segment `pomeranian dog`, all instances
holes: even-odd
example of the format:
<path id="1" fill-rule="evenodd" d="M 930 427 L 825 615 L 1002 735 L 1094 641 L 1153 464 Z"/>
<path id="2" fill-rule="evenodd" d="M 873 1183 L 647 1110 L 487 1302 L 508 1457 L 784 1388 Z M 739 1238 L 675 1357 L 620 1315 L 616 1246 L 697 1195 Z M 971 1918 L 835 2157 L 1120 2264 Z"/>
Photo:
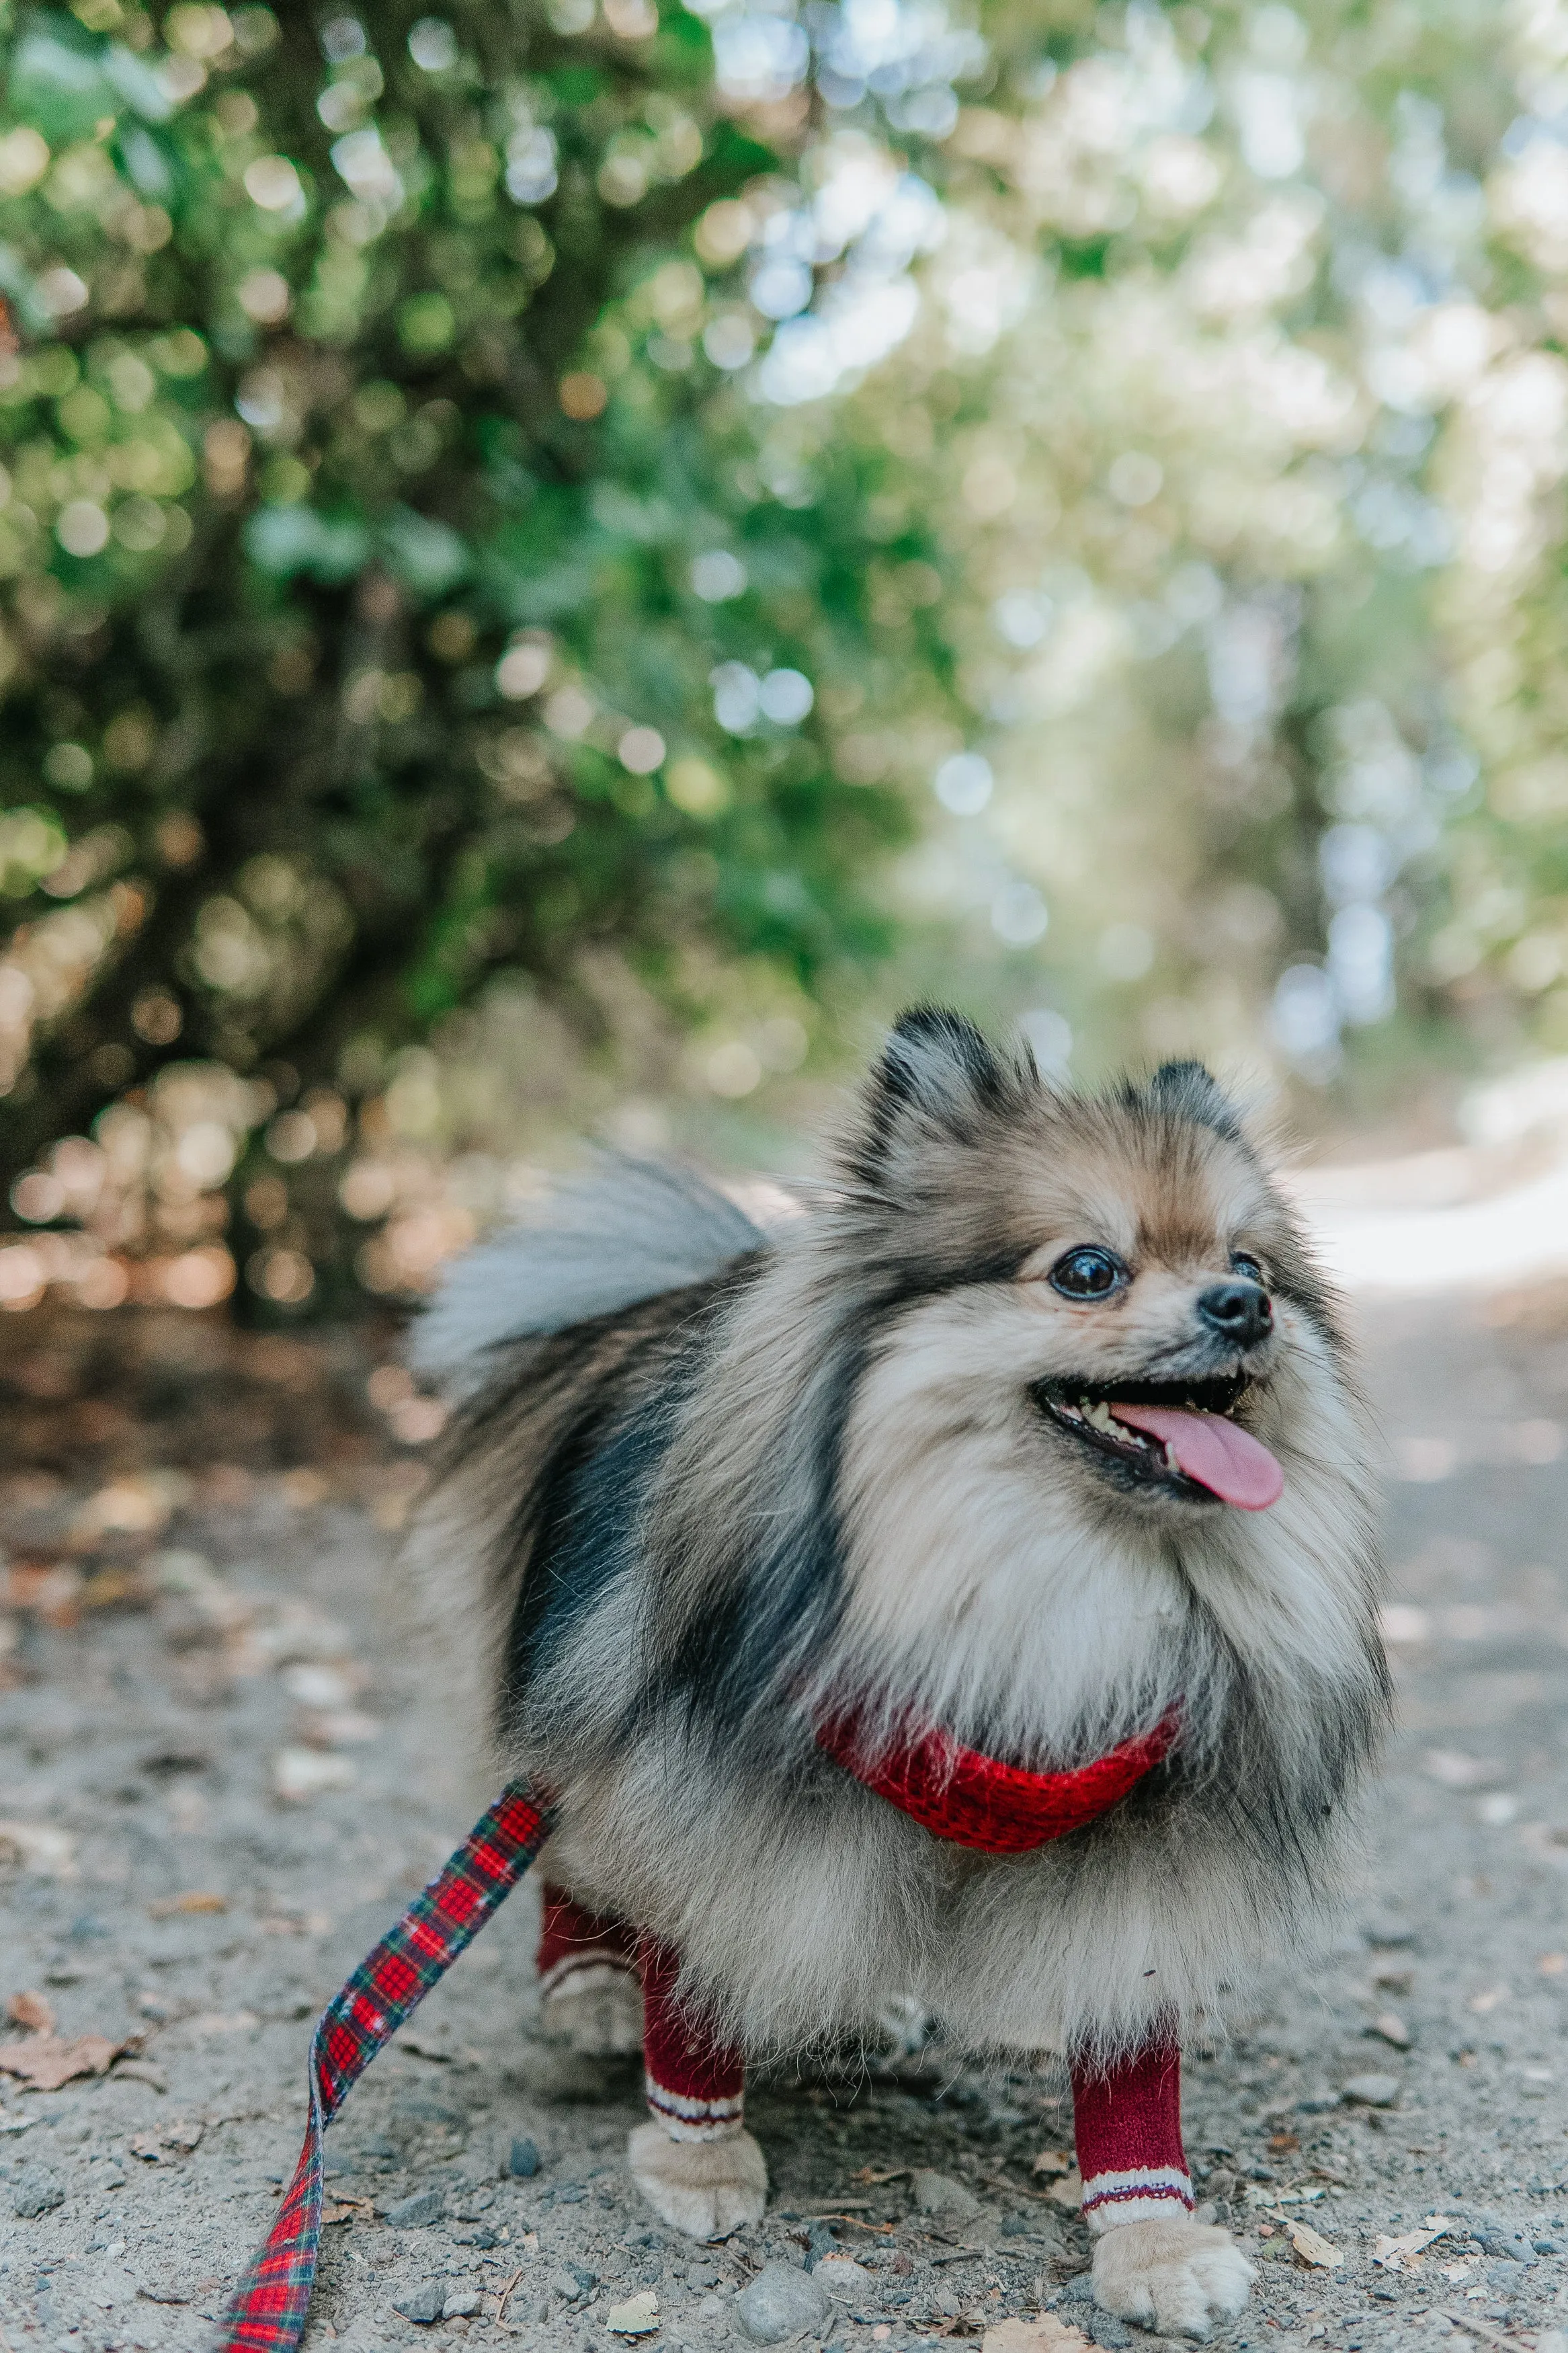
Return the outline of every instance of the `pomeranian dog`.
<path id="1" fill-rule="evenodd" d="M 1289 1208 L 1217 1082 L 1190 1061 L 1093 1097 L 1044 1083 L 1026 1049 L 995 1050 L 954 1013 L 922 1008 L 899 1021 L 821 1183 L 769 1233 L 691 1176 L 618 1164 L 458 1264 L 416 1332 L 413 1362 L 456 1401 L 443 1462 L 415 1533 L 416 1567 L 463 1662 L 458 1698 L 497 1774 L 524 1775 L 556 1796 L 541 1956 L 547 2024 L 584 2048 L 645 2046 L 650 2119 L 630 2137 L 633 2176 L 664 2221 L 705 2240 L 763 2214 L 767 2170 L 742 2117 L 742 2055 L 876 2037 L 889 1991 L 914 1996 L 970 2052 L 1067 2058 L 1099 2303 L 1120 2316 L 1198 2337 L 1245 2302 L 1252 2271 L 1224 2230 L 1198 2222 L 1179 2131 L 1180 2039 L 1262 1959 L 1299 1942 L 1337 1892 L 1347 1805 L 1386 1719 L 1371 1442 L 1339 1322 Z"/>

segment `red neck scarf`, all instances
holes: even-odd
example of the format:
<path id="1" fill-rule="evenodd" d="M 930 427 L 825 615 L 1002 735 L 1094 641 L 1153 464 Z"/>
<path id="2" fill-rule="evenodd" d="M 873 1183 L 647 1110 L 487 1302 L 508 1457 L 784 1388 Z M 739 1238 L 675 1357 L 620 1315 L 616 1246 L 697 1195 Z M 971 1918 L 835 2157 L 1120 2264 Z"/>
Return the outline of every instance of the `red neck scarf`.
<path id="1" fill-rule="evenodd" d="M 1086 1826 L 1113 1808 L 1171 1750 L 1180 1725 L 1174 1709 L 1149 1733 L 1123 1742 L 1076 1771 L 1033 1773 L 964 1746 L 944 1730 L 911 1723 L 891 1746 L 876 1753 L 862 1746 L 858 1718 L 852 1714 L 839 1715 L 817 1725 L 817 1746 L 865 1786 L 906 1813 L 933 1835 L 981 1852 L 997 1855 L 1023 1854 Z"/>

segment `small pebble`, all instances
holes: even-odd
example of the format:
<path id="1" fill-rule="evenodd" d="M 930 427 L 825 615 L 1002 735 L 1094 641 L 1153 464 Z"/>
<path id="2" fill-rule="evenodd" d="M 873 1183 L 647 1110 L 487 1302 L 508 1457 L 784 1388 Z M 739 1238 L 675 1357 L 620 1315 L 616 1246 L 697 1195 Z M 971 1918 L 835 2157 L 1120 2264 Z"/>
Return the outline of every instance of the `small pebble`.
<path id="1" fill-rule="evenodd" d="M 448 2291 L 444 2280 L 430 2281 L 394 2300 L 394 2309 L 411 2321 L 422 2326 L 430 2325 L 443 2317 Z"/>
<path id="2" fill-rule="evenodd" d="M 1359 2105 L 1378 2107 L 1391 2106 L 1397 2097 L 1400 2088 L 1400 2080 L 1393 2075 L 1370 2072 L 1347 2079 L 1342 2087 L 1343 2098 Z"/>
<path id="3" fill-rule="evenodd" d="M 439 2188 L 430 2187 L 409 2195 L 387 2210 L 384 2220 L 393 2228 L 409 2228 L 427 2226 L 440 2219 L 443 2210 L 443 2197 Z"/>
<path id="4" fill-rule="evenodd" d="M 814 2267 L 813 2275 L 819 2284 L 836 2296 L 852 2300 L 860 2298 L 874 2286 L 873 2274 L 850 2255 L 836 2253 L 821 2257 Z"/>
<path id="5" fill-rule="evenodd" d="M 440 2316 L 445 2319 L 468 2318 L 479 2310 L 480 2294 L 471 2289 L 456 2289 L 446 2293 Z"/>
<path id="6" fill-rule="evenodd" d="M 922 2212 L 967 2219 L 981 2212 L 981 2201 L 962 2183 L 938 2171 L 920 2168 L 912 2176 L 916 2208 Z"/>
<path id="7" fill-rule="evenodd" d="M 1528 2264 L 1534 2260 L 1533 2250 L 1521 2232 L 1482 2229 L 1474 2232 L 1483 2249 L 1489 2255 Z"/>
<path id="8" fill-rule="evenodd" d="M 13 2206 L 15 2213 L 21 2219 L 34 2220 L 63 2204 L 65 2193 L 61 2188 L 47 2175 L 36 2170 L 26 2170 L 17 2178 L 13 2189 Z"/>
<path id="9" fill-rule="evenodd" d="M 522 2179 L 531 2179 L 539 2172 L 541 2164 L 540 2153 L 533 2140 L 527 2137 L 518 2137 L 512 2140 L 508 2158 L 507 2172 L 513 2178 Z"/>
<path id="10" fill-rule="evenodd" d="M 742 2336 L 753 2344 L 773 2345 L 786 2342 L 810 2329 L 821 2329 L 828 2320 L 832 2309 L 830 2298 L 816 2275 L 777 2262 L 768 2263 L 737 2298 L 734 2306 L 736 2323 Z"/>
<path id="11" fill-rule="evenodd" d="M 576 2264 L 563 2263 L 555 2267 L 548 2275 L 546 2284 L 552 2292 L 571 2301 L 579 2301 L 588 2295 L 597 2284 L 597 2274 Z"/>

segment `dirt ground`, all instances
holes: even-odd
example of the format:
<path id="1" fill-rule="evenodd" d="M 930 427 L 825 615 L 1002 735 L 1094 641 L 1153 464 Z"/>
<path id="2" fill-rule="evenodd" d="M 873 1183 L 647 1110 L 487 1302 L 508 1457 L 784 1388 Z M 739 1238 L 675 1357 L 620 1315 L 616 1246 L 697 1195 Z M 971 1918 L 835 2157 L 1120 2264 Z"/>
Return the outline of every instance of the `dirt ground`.
<path id="1" fill-rule="evenodd" d="M 0 2074 L 0 2342 L 13 2348 L 197 2348 L 270 2215 L 300 2140 L 304 2053 L 313 2014 L 468 1825 L 388 1565 L 417 1469 L 418 1408 L 361 1340 L 239 1342 L 199 1319 L 49 1325 L 13 1320 L 0 1384 L 0 1510 L 12 1647 L 0 1657 L 0 1999 L 31 1994 L 5 2034 L 26 2061 L 46 2031 L 123 2046 L 109 2071 L 47 2092 Z M 1401 1731 L 1371 1807 L 1366 1875 L 1335 1948 L 1279 1972 L 1224 2043 L 1187 2066 L 1186 2138 L 1204 2192 L 1258 2260 L 1255 2298 L 1217 2341 L 1240 2348 L 1531 2345 L 1563 2353 L 1568 2296 L 1568 1321 L 1488 1323 L 1473 1308 L 1367 1309 L 1373 1377 L 1396 1465 L 1388 1508 Z M 1152 2341 L 1090 2313 L 1085 2240 L 1033 2161 L 1068 2139 L 1068 2111 L 1051 2083 L 975 2072 L 938 2048 L 843 2084 L 792 2079 L 754 2084 L 750 2106 L 774 2181 L 766 2221 L 710 2251 L 678 2240 L 640 2206 L 620 2167 L 637 2077 L 560 2055 L 538 2039 L 531 1977 L 532 1894 L 526 1886 L 355 2090 L 329 2137 L 331 2223 L 310 2341 L 370 2348 L 441 2337 L 565 2353 L 613 2345 L 606 2315 L 638 2288 L 654 2291 L 664 2348 L 742 2345 L 735 2295 L 765 2261 L 799 2264 L 832 2239 L 866 2269 L 813 2341 L 849 2348 L 930 2347 L 1046 2305 L 1110 2346 Z M 931 2168 L 970 2191 L 964 2211 L 918 2211 L 911 2170 Z M 1432 2217 L 1447 2221 L 1425 2257 L 1378 2263 L 1373 2248 Z M 473 2312 L 422 2326 L 398 2310 L 421 2295 Z M 1305 2223 L 1339 2255 L 1331 2268 L 1304 2262 L 1292 2236 Z M 531 2179 L 508 2170 L 519 2139 L 539 2151 Z"/>

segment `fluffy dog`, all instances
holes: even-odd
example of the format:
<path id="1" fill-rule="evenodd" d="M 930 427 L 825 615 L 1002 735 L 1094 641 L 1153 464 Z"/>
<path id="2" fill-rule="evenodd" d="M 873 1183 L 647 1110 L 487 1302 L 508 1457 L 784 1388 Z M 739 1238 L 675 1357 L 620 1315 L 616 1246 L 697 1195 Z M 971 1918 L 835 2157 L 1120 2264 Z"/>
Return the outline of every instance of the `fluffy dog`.
<path id="1" fill-rule="evenodd" d="M 642 1972 L 651 2121 L 631 2136 L 633 2174 L 665 2221 L 708 2239 L 762 2214 L 766 2167 L 742 2119 L 741 2054 L 872 2034 L 890 1989 L 913 1994 L 970 2050 L 1068 2055 L 1099 2300 L 1118 2315 L 1198 2337 L 1244 2301 L 1251 2271 L 1224 2232 L 1197 2223 L 1179 2134 L 1179 2036 L 1262 1958 L 1300 1938 L 1337 1886 L 1346 1805 L 1386 1718 L 1369 1439 L 1338 1320 L 1288 1206 L 1215 1081 L 1192 1062 L 1091 1098 L 1043 1083 L 1026 1050 L 995 1050 L 962 1018 L 926 1008 L 899 1021 L 822 1185 L 770 1234 L 689 1176 L 619 1166 L 458 1264 L 416 1334 L 415 1361 L 458 1401 L 443 1465 L 415 1539 L 425 1584 L 465 1658 L 464 1704 L 499 1771 L 525 1773 L 558 1794 L 542 1958 L 552 2022 L 584 2045 L 623 2048 L 637 2031 Z"/>

